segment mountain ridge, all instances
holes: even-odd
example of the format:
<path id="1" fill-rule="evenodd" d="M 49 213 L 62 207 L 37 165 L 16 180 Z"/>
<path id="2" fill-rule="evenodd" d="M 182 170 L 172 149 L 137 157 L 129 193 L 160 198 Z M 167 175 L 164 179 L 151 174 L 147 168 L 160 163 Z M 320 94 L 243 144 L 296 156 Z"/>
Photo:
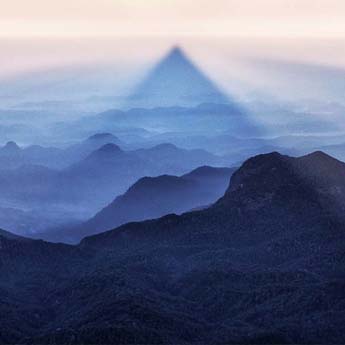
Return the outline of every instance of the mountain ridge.
<path id="1" fill-rule="evenodd" d="M 9 279 L 0 282 L 0 322 L 2 326 L 0 342 L 13 342 L 74 344 L 119 343 L 125 344 L 148 343 L 297 344 L 339 344 L 345 341 L 343 327 L 345 298 L 343 277 L 345 272 L 344 249 L 345 243 L 344 220 L 334 216 L 340 211 L 330 212 L 328 202 L 339 195 L 344 196 L 344 164 L 318 153 L 298 158 L 273 153 L 250 158 L 236 171 L 223 198 L 207 209 L 178 215 L 168 215 L 158 219 L 126 224 L 105 233 L 86 238 L 77 246 L 56 245 L 39 241 L 21 244 L 14 241 L 3 247 L 0 262 L 1 273 Z M 334 194 L 334 187 L 339 187 L 339 194 Z M 342 206 L 332 203 L 333 208 Z M 324 169 L 331 164 L 331 170 Z"/>
<path id="2" fill-rule="evenodd" d="M 267 154 L 259 155 L 249 159 L 233 174 L 229 187 L 224 196 L 208 209 L 185 214 L 180 217 L 171 216 L 171 222 L 168 215 L 164 219 L 170 223 L 169 227 L 173 225 L 175 221 L 180 222 L 181 218 L 194 219 L 194 215 L 201 214 L 204 223 L 203 228 L 210 227 L 210 219 L 214 219 L 218 215 L 222 220 L 227 215 L 231 221 L 239 217 L 246 223 L 255 221 L 251 216 L 267 207 L 271 208 L 270 212 L 280 214 L 290 212 L 298 217 L 302 223 L 308 223 L 307 210 L 304 215 L 299 207 L 301 203 L 308 202 L 310 207 L 310 213 L 318 209 L 320 219 L 330 217 L 328 204 L 332 199 L 331 206 L 338 206 L 342 208 L 342 204 L 338 205 L 334 204 L 332 191 L 327 195 L 319 192 L 319 186 L 314 184 L 315 181 L 306 179 L 302 169 L 309 165 L 308 158 L 316 155 L 310 155 L 297 158 L 282 155 L 277 152 Z M 117 231 L 110 232 L 94 236 L 93 241 L 99 236 L 105 236 L 109 242 L 111 235 L 118 236 Z M 248 212 L 248 219 L 243 219 L 242 212 Z M 345 163 L 340 163 L 339 167 L 345 172 Z M 225 230 L 221 232 L 227 239 L 228 235 Z M 224 223 L 224 230 L 232 226 Z M 118 229 L 122 231 L 126 229 L 126 224 Z M 345 176 L 340 182 L 345 186 Z M 278 220 L 268 219 L 269 222 L 278 222 Z M 324 154 L 327 159 L 336 160 Z M 149 224 L 154 224 L 161 220 L 156 220 Z M 270 211 L 266 210 L 262 218 Z M 324 202 L 320 204 L 320 197 Z M 187 240 L 182 235 L 182 239 Z M 129 229 L 133 227 L 128 225 Z"/>
<path id="3" fill-rule="evenodd" d="M 48 240 L 62 240 L 63 238 L 69 243 L 75 243 L 81 240 L 83 237 L 102 232 L 116 227 L 125 223 L 149 219 L 158 218 L 170 213 L 180 214 L 191 210 L 191 209 L 215 202 L 224 192 L 228 185 L 231 175 L 235 169 L 227 168 L 215 168 L 207 166 L 203 166 L 181 176 L 167 175 L 161 175 L 154 177 L 143 177 L 138 180 L 123 194 L 117 197 L 109 204 L 84 223 L 74 227 L 58 229 L 52 233 L 42 234 L 39 236 Z"/>

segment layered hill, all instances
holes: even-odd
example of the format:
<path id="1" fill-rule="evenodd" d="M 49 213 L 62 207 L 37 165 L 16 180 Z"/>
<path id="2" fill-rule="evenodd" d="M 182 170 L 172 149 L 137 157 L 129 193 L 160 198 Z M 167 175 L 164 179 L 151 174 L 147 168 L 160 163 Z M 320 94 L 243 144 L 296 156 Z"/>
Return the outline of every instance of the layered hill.
<path id="1" fill-rule="evenodd" d="M 211 154 L 204 150 L 185 150 L 169 144 L 158 145 L 140 150 L 125 150 L 115 143 L 119 141 L 115 136 L 105 133 L 100 133 L 65 149 L 36 147 L 21 148 L 12 143 L 2 149 L 7 152 L 6 156 L 0 149 L 0 160 L 3 164 L 0 170 L 0 226 L 16 233 L 28 235 L 45 231 L 48 228 L 53 228 L 64 224 L 73 224 L 89 218 L 114 199 L 114 197 L 123 193 L 134 183 L 139 179 L 145 176 L 157 176 L 163 174 L 183 174 L 202 165 L 224 166 L 224 161 L 221 157 Z"/>
<path id="2" fill-rule="evenodd" d="M 111 203 L 86 222 L 80 225 L 65 229 L 59 229 L 56 231 L 39 235 L 49 240 L 77 243 L 84 237 L 109 230 L 125 223 L 149 219 L 158 218 L 168 214 L 180 214 L 191 210 L 198 207 L 206 207 L 219 199 L 227 188 L 234 168 L 215 168 L 207 166 L 203 166 L 194 170 L 187 174 L 181 176 L 163 175 L 156 177 L 145 177 L 140 179 L 127 190 L 124 194 L 119 196 Z"/>
<path id="3" fill-rule="evenodd" d="M 122 146 L 124 143 L 110 133 L 98 133 L 78 142 L 73 144 L 65 148 L 49 147 L 45 147 L 38 145 L 33 145 L 25 147 L 21 147 L 13 141 L 9 142 L 4 146 L 0 148 L 0 163 L 7 168 L 19 168 L 24 165 L 41 165 L 53 169 L 62 169 L 67 167 L 72 164 L 85 158 L 94 151 L 107 144 L 111 143 Z"/>
<path id="4" fill-rule="evenodd" d="M 345 298 L 343 277 L 345 269 L 344 252 L 345 239 L 343 213 L 345 178 L 345 165 L 321 152 L 316 152 L 307 156 L 293 158 L 274 153 L 254 157 L 245 162 L 233 175 L 225 195 L 210 208 L 181 215 L 169 215 L 156 220 L 127 224 L 108 232 L 84 239 L 79 246 L 54 245 L 40 241 L 23 242 L 1 237 L 0 279 L 1 343 L 114 343 L 227 343 L 268 344 L 299 343 L 338 344 L 344 342 L 343 323 L 345 315 Z"/>

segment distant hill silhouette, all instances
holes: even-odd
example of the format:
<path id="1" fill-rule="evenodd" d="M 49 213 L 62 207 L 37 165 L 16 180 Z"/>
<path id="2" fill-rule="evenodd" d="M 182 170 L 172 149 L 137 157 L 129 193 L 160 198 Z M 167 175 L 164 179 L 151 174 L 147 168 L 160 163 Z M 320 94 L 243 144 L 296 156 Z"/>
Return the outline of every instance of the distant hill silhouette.
<path id="1" fill-rule="evenodd" d="M 207 103 L 202 103 L 196 106 L 188 107 L 177 106 L 165 107 L 143 108 L 135 108 L 120 112 L 117 110 L 109 110 L 98 115 L 82 123 L 81 126 L 89 128 L 98 128 L 103 129 L 118 126 L 138 126 L 154 130 L 170 132 L 178 131 L 190 135 L 196 132 L 207 134 L 213 132 L 222 132 L 227 131 L 234 136 L 247 137 L 256 136 L 263 133 L 255 120 L 244 110 L 232 102 L 227 104 Z"/>
<path id="2" fill-rule="evenodd" d="M 89 218 L 112 201 L 117 196 L 124 193 L 131 185 L 144 176 L 156 176 L 164 174 L 177 175 L 183 174 L 202 165 L 226 166 L 223 159 L 204 150 L 185 150 L 170 144 L 164 144 L 138 150 L 125 150 L 118 146 L 119 141 L 115 136 L 105 133 L 101 133 L 64 149 L 48 148 L 37 146 L 32 146 L 25 148 L 16 147 L 14 151 L 8 152 L 8 145 L 0 150 L 0 162 L 3 166 L 0 170 L 0 226 L 18 234 L 24 234 L 28 236 L 63 224 L 73 224 Z"/>
<path id="3" fill-rule="evenodd" d="M 20 147 L 14 142 L 12 141 L 8 141 L 10 142 L 7 142 L 5 146 L 2 148 L 1 149 L 2 152 L 5 152 L 9 154 L 15 153 L 19 151 L 20 151 Z"/>
<path id="4" fill-rule="evenodd" d="M 92 152 L 106 144 L 113 143 L 121 146 L 125 144 L 111 133 L 97 133 L 84 140 L 71 145 L 65 148 L 45 147 L 38 145 L 33 145 L 25 147 L 20 147 L 14 142 L 9 142 L 4 146 L 0 148 L 0 163 L 6 168 L 17 168 L 23 165 L 28 164 L 43 165 L 52 168 L 62 169 L 88 156 Z"/>
<path id="5" fill-rule="evenodd" d="M 88 221 L 80 225 L 66 229 L 58 229 L 57 231 L 40 234 L 42 238 L 53 241 L 64 242 L 77 243 L 84 237 L 114 228 L 125 223 L 149 219 L 158 218 L 171 213 L 180 214 L 191 210 L 197 207 L 205 206 L 213 203 L 223 195 L 228 186 L 231 176 L 235 169 L 233 168 L 215 168 L 207 166 L 203 166 L 194 170 L 191 172 L 180 177 L 168 175 L 163 175 L 156 177 L 144 177 L 140 179 L 127 190 L 124 194 L 119 196 L 111 203 L 99 212 Z"/>

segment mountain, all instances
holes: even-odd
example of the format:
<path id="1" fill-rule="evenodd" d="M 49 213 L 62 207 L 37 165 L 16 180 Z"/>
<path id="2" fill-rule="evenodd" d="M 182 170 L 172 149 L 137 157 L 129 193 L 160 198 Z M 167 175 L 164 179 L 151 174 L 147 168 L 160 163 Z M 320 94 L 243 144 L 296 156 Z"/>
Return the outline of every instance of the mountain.
<path id="1" fill-rule="evenodd" d="M 24 240 L 30 240 L 23 237 L 19 236 L 7 231 L 0 229 L 0 237 L 7 238 L 5 239 Z"/>
<path id="2" fill-rule="evenodd" d="M 21 149 L 14 141 L 7 142 L 4 146 L 0 148 L 0 163 L 2 167 L 14 167 L 19 166 L 17 165 L 21 163 L 23 155 Z"/>
<path id="3" fill-rule="evenodd" d="M 68 155 L 66 151 L 60 148 L 52 147 L 45 147 L 38 145 L 33 145 L 25 147 L 20 147 L 14 142 L 10 142 L 0 149 L 0 162 L 5 169 L 11 168 L 15 169 L 19 168 L 24 165 L 38 165 L 47 167 L 52 169 L 65 167 L 73 161 L 73 158 Z"/>
<path id="4" fill-rule="evenodd" d="M 136 106 L 147 108 L 155 107 L 180 106 L 186 105 L 191 106 L 209 102 L 214 103 L 229 103 L 229 98 L 190 60 L 182 49 L 178 47 L 173 47 L 149 73 L 133 93 L 128 101 L 132 108 Z"/>
<path id="5" fill-rule="evenodd" d="M 256 117 L 235 102 L 229 102 L 222 104 L 202 101 L 200 104 L 194 105 L 156 106 L 151 107 L 143 106 L 137 107 L 133 104 L 129 104 L 127 110 L 110 109 L 99 114 L 87 117 L 73 123 L 66 125 L 61 124 L 59 131 L 73 135 L 76 133 L 84 134 L 97 131 L 101 132 L 106 131 L 110 131 L 116 134 L 127 142 L 131 142 L 144 139 L 157 133 L 172 132 L 182 132 L 185 136 L 199 134 L 209 135 L 210 132 L 219 133 L 227 131 L 232 135 L 247 138 L 264 135 L 266 132 L 258 122 Z M 124 131 L 132 132 L 132 134 L 123 136 Z"/>
<path id="6" fill-rule="evenodd" d="M 252 243 L 256 241 L 258 235 L 263 241 L 265 236 L 269 239 L 277 224 L 288 226 L 290 216 L 295 218 L 293 224 L 300 228 L 309 223 L 311 225 L 323 224 L 322 219 L 332 218 L 334 222 L 342 220 L 341 216 L 344 205 L 343 196 L 345 192 L 345 164 L 317 150 L 317 152 L 298 158 L 293 158 L 275 153 L 260 155 L 246 161 L 232 176 L 230 186 L 223 197 L 209 209 L 197 213 L 188 213 L 180 217 L 171 217 L 169 228 L 174 226 L 175 220 L 178 227 L 180 223 L 187 224 L 192 229 L 197 229 L 192 239 L 201 242 L 211 236 L 215 240 L 234 239 L 234 236 L 246 237 Z M 149 234 L 155 234 L 155 241 L 160 241 L 155 228 L 163 224 L 170 217 L 166 217 L 161 220 L 150 222 L 149 231 L 139 231 L 139 226 L 146 228 L 147 222 L 135 225 L 137 229 L 133 234 L 150 238 Z M 93 237 L 92 242 L 105 238 L 112 244 L 111 237 L 121 237 L 121 231 L 113 231 Z M 175 236 L 178 241 L 191 241 L 190 233 L 176 230 L 170 235 Z M 235 232 L 239 225 L 245 228 L 245 232 Z M 216 231 L 210 224 L 214 224 L 219 231 Z M 194 219 L 198 226 L 193 228 Z M 162 232 L 163 237 L 167 234 Z M 122 229 L 126 230 L 126 225 Z"/>
<path id="7" fill-rule="evenodd" d="M 68 148 L 46 147 L 38 145 L 33 145 L 25 147 L 19 147 L 16 143 L 11 141 L 1 148 L 0 149 L 0 162 L 7 168 L 17 168 L 25 164 L 34 165 L 40 165 L 55 169 L 62 169 L 86 157 L 91 153 L 106 144 L 111 143 L 118 145 L 125 145 L 123 142 L 113 135 L 109 133 L 97 133 L 82 141 L 67 147 Z"/>
<path id="8" fill-rule="evenodd" d="M 275 153 L 256 156 L 246 161 L 233 175 L 225 195 L 210 208 L 181 215 L 169 215 L 156 220 L 127 224 L 111 231 L 84 239 L 78 247 L 37 241 L 22 242 L 1 237 L 0 276 L 0 343 L 109 344 L 165 343 L 278 344 L 339 344 L 345 341 L 343 327 L 345 298 L 343 277 L 345 272 L 344 251 L 345 240 L 343 212 L 345 177 L 345 165 L 321 152 L 317 152 L 297 159 Z"/>
<path id="9" fill-rule="evenodd" d="M 131 151 L 124 151 L 115 144 L 106 144 L 83 159 L 62 172 L 65 184 L 70 186 L 70 192 L 73 191 L 78 199 L 83 200 L 83 204 L 86 208 L 91 205 L 98 210 L 108 204 L 114 199 L 114 195 L 118 195 L 123 193 L 133 184 L 139 179 L 145 176 L 157 176 L 163 174 L 182 174 L 195 168 L 202 165 L 213 165 L 217 166 L 222 165 L 223 161 L 220 157 L 213 155 L 203 150 L 185 150 L 169 144 L 160 145 L 150 148 Z"/>
<path id="10" fill-rule="evenodd" d="M 160 144 L 152 147 L 141 149 L 124 151 L 117 145 L 113 143 L 109 143 L 104 145 L 92 152 L 86 157 L 70 167 L 70 169 L 84 170 L 88 169 L 97 170 L 104 173 L 105 168 L 104 164 L 108 165 L 116 170 L 123 168 L 130 171 L 131 167 L 124 164 L 133 164 L 140 168 L 137 164 L 140 164 L 150 167 L 150 172 L 147 174 L 152 174 L 156 175 L 160 172 L 179 173 L 188 171 L 204 164 L 215 165 L 220 165 L 222 162 L 222 158 L 206 151 L 198 149 L 190 150 L 183 149 L 169 143 Z M 141 171 L 141 176 L 145 175 L 145 171 Z"/>
<path id="11" fill-rule="evenodd" d="M 141 150 L 126 151 L 114 143 L 119 140 L 111 134 L 102 133 L 65 149 L 49 148 L 37 146 L 16 149 L 16 154 L 0 155 L 2 166 L 0 170 L 0 226 L 16 233 L 31 236 L 46 230 L 68 224 L 72 225 L 88 219 L 101 209 L 114 200 L 115 196 L 122 194 L 134 183 L 139 179 L 145 176 L 156 176 L 164 174 L 182 174 L 204 164 L 222 166 L 224 162 L 222 158 L 211 154 L 203 150 L 184 150 L 172 145 L 166 144 Z"/>
<path id="12" fill-rule="evenodd" d="M 6 145 L 2 148 L 1 149 L 1 153 L 10 154 L 14 154 L 20 151 L 20 148 L 15 142 L 11 141 L 10 141 L 6 143 Z"/>
<path id="13" fill-rule="evenodd" d="M 119 139 L 114 136 L 113 134 L 109 133 L 96 133 L 88 138 L 87 141 L 88 142 L 96 142 L 99 144 L 103 144 L 103 145 L 107 143 L 115 143 L 115 141 L 119 144 L 121 143 Z"/>
<path id="14" fill-rule="evenodd" d="M 110 133 L 97 133 L 89 137 L 85 140 L 81 142 L 71 146 L 66 149 L 66 155 L 72 156 L 71 161 L 76 161 L 86 157 L 87 155 L 107 144 L 114 144 L 118 146 L 125 145 L 122 141 L 112 134 Z"/>
<path id="15" fill-rule="evenodd" d="M 212 154 L 204 150 L 187 150 L 179 148 L 171 144 L 162 144 L 149 148 L 130 151 L 125 151 L 115 144 L 110 143 L 103 146 L 91 153 L 84 159 L 70 167 L 67 171 L 69 175 L 77 175 L 82 178 L 88 178 L 93 177 L 94 181 L 100 184 L 103 182 L 109 182 L 109 177 L 115 184 L 117 179 L 123 184 L 124 180 L 118 179 L 121 177 L 131 179 L 133 184 L 136 179 L 145 176 L 156 176 L 162 174 L 180 174 L 205 164 L 219 165 L 223 162 L 221 157 Z"/>
<path id="16" fill-rule="evenodd" d="M 138 178 L 152 173 L 152 166 L 140 157 L 128 151 L 123 151 L 120 147 L 115 144 L 107 144 L 89 154 L 86 158 L 74 164 L 63 172 L 67 181 L 75 181 L 79 187 L 80 193 L 85 193 L 95 199 L 100 205 L 113 195 L 125 191 L 128 186 L 135 182 Z"/>
<path id="17" fill-rule="evenodd" d="M 181 148 L 169 143 L 162 143 L 149 148 L 135 150 L 134 153 L 146 161 L 156 166 L 158 170 L 163 171 L 168 169 L 172 174 L 182 174 L 189 170 L 196 168 L 203 165 L 209 165 L 218 166 L 225 163 L 220 157 L 210 153 L 207 150 L 197 149 L 188 150 Z"/>
<path id="18" fill-rule="evenodd" d="M 95 160 L 106 160 L 114 158 L 119 158 L 124 157 L 125 153 L 118 145 L 111 143 L 107 143 L 102 146 L 89 154 L 84 161 L 88 161 L 87 162 Z"/>
<path id="19" fill-rule="evenodd" d="M 232 174 L 235 169 L 227 168 L 216 168 L 204 166 L 194 170 L 187 174 L 180 177 L 168 175 L 164 175 L 156 177 L 144 177 L 140 179 L 127 190 L 124 194 L 119 196 L 111 203 L 86 222 L 82 224 L 66 230 L 62 229 L 58 230 L 53 233 L 49 232 L 40 236 L 46 239 L 61 242 L 70 242 L 77 243 L 84 237 L 114 228 L 125 223 L 149 219 L 158 218 L 170 213 L 180 214 L 191 210 L 194 208 L 211 204 L 221 197 L 228 186 Z"/>

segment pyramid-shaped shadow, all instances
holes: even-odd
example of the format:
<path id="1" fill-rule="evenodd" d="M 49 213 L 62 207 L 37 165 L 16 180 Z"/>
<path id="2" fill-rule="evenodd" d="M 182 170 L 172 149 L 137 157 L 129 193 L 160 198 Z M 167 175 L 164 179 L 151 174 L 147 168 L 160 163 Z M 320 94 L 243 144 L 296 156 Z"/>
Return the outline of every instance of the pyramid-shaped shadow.
<path id="1" fill-rule="evenodd" d="M 143 81 L 138 86 L 128 100 L 129 106 L 154 107 L 179 106 L 194 106 L 205 103 L 227 104 L 232 101 L 218 88 L 214 82 L 193 63 L 179 47 L 175 47 L 154 67 Z"/>

